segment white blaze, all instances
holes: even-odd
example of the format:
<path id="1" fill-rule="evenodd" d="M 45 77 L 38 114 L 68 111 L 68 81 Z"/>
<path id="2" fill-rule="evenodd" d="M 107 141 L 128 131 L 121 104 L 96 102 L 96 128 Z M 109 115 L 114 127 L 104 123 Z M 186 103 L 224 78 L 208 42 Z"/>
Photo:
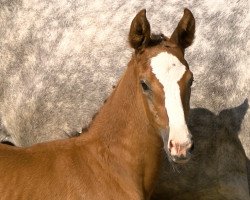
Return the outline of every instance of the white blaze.
<path id="1" fill-rule="evenodd" d="M 170 131 L 169 136 L 169 140 L 174 140 L 181 144 L 188 142 L 190 137 L 188 129 L 185 120 L 184 112 L 182 104 L 178 82 L 182 77 L 186 71 L 186 67 L 178 60 L 178 58 L 166 52 L 162 52 L 156 56 L 151 59 L 151 63 L 152 71 L 156 77 L 163 86 L 165 94 L 165 106 L 168 114 Z"/>

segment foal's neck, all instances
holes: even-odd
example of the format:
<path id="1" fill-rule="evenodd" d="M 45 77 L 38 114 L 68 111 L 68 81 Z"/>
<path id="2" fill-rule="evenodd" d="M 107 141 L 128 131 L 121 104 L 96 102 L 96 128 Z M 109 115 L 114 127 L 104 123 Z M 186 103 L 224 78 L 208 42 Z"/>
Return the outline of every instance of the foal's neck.
<path id="1" fill-rule="evenodd" d="M 139 83 L 139 79 L 136 72 L 137 68 L 130 62 L 127 70 L 114 91 L 95 118 L 95 119 L 89 129 L 89 136 L 92 134 L 98 142 L 98 147 L 104 156 L 105 154 L 110 166 L 113 170 L 112 174 L 116 171 L 123 181 L 130 178 L 131 185 L 135 184 L 140 187 L 143 187 L 144 195 L 147 196 L 151 193 L 157 174 L 159 166 L 161 151 L 163 144 L 159 134 L 148 118 L 147 104 L 143 98 L 143 95 Z M 124 177 L 120 172 L 124 172 Z"/>
<path id="2" fill-rule="evenodd" d="M 141 89 L 139 86 L 139 81 L 137 75 L 136 68 L 131 60 L 127 69 L 127 70 L 121 79 L 118 85 L 99 112 L 96 116 L 90 127 L 89 131 L 94 134 L 98 134 L 99 137 L 105 140 L 112 143 L 112 140 L 118 143 L 125 140 L 125 138 L 129 138 L 131 146 L 137 143 L 139 147 L 146 143 L 147 138 L 158 137 L 157 130 L 152 126 L 152 122 L 148 119 L 147 112 L 147 105 L 145 103 Z"/>

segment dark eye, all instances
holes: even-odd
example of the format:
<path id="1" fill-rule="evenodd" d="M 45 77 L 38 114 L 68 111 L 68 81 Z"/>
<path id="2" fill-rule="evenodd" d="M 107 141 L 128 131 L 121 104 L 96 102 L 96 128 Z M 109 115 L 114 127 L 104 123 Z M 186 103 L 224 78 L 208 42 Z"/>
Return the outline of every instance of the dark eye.
<path id="1" fill-rule="evenodd" d="M 194 80 L 193 77 L 189 80 L 189 83 L 188 81 L 189 86 L 192 86 Z"/>
<path id="2" fill-rule="evenodd" d="M 150 88 L 147 83 L 143 80 L 141 80 L 140 83 L 142 87 L 144 92 L 149 92 L 150 90 Z"/>

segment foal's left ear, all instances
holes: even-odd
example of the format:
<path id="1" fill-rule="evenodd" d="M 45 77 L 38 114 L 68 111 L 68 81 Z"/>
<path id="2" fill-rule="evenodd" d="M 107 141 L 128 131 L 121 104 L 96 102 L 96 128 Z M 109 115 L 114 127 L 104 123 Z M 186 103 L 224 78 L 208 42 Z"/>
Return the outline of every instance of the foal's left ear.
<path id="1" fill-rule="evenodd" d="M 192 44 L 194 38 L 195 28 L 195 20 L 193 16 L 193 15 L 189 9 L 185 8 L 184 11 L 183 17 L 182 18 L 178 24 L 178 25 L 170 38 L 170 39 L 183 49 L 183 51 Z"/>
<path id="2" fill-rule="evenodd" d="M 129 38 L 129 42 L 131 46 L 132 47 L 136 50 L 140 50 L 145 47 L 147 46 L 150 41 L 150 36 L 151 32 L 150 29 L 150 25 L 146 17 L 146 11 L 147 10 L 143 9 L 136 15 L 132 22 L 130 27 Z"/>

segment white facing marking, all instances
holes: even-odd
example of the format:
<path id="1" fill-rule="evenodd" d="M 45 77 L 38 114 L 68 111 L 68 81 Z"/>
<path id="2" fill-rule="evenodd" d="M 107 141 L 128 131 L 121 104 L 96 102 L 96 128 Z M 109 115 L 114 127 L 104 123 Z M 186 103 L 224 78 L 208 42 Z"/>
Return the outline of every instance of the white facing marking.
<path id="1" fill-rule="evenodd" d="M 169 136 L 169 140 L 177 140 L 179 144 L 187 143 L 190 139 L 189 132 L 185 120 L 184 112 L 182 104 L 178 82 L 182 77 L 186 71 L 186 67 L 178 60 L 178 58 L 166 52 L 162 52 L 156 56 L 151 59 L 151 63 L 152 71 L 163 86 L 165 94 L 165 106 L 168 114 L 170 131 Z"/>

